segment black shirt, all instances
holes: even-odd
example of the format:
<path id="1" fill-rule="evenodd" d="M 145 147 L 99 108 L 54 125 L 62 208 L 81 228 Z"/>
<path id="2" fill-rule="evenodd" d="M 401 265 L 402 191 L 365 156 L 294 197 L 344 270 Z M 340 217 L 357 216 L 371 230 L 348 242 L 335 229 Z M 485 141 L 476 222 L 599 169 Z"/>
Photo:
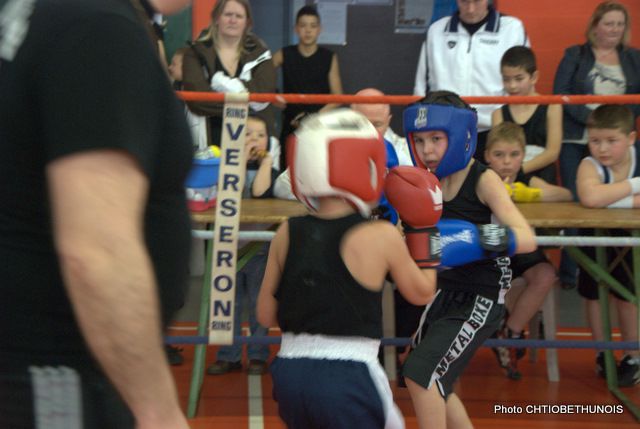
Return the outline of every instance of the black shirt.
<path id="1" fill-rule="evenodd" d="M 500 258 L 481 260 L 443 271 L 438 273 L 438 287 L 443 289 L 468 291 L 492 299 L 497 299 L 501 289 L 507 290 L 510 286 L 511 276 L 508 257 L 498 257 Z M 464 220 L 476 224 L 484 224 L 493 223 L 491 209 L 480 201 L 476 192 L 476 187 L 481 175 L 488 170 L 488 166 L 476 161 L 471 167 L 465 180 L 457 195 L 450 201 L 444 201 L 442 218 Z"/>
<path id="2" fill-rule="evenodd" d="M 311 215 L 289 219 L 289 248 L 282 275 L 275 297 L 279 302 L 277 316 L 279 325 L 283 332 L 318 334 L 337 336 L 360 336 L 378 339 L 382 337 L 382 316 L 381 303 L 382 291 L 376 292 L 366 289 L 355 280 L 345 265 L 340 254 L 340 245 L 345 234 L 352 228 L 366 220 L 358 213 L 337 219 L 322 219 Z"/>
<path id="3" fill-rule="evenodd" d="M 87 361 L 90 357 L 75 321 L 64 287 L 54 246 L 45 172 L 47 164 L 59 158 L 84 151 L 119 148 L 134 157 L 150 182 L 145 212 L 144 236 L 158 283 L 164 324 L 181 305 L 188 276 L 188 251 L 190 244 L 190 223 L 183 185 L 192 157 L 191 141 L 182 106 L 176 98 L 145 27 L 141 24 L 135 10 L 128 0 L 37 0 L 33 10 L 28 9 L 16 19 L 26 30 L 24 40 L 18 40 L 14 56 L 0 57 L 0 222 L 0 373 L 7 362 L 24 364 L 54 364 Z M 6 47 L 9 41 L 0 34 L 0 46 Z"/>
<path id="4" fill-rule="evenodd" d="M 517 174 L 514 180 L 514 184 L 516 182 L 520 182 L 528 186 L 532 186 L 530 184 L 530 182 L 533 176 L 531 173 L 526 174 L 520 169 Z"/>
<path id="5" fill-rule="evenodd" d="M 522 128 L 525 134 L 526 145 L 532 145 L 545 148 L 547 143 L 547 117 L 548 105 L 539 105 L 529 119 L 524 123 L 518 123 Z M 549 183 L 556 184 L 556 175 L 555 162 L 543 168 L 535 171 L 534 175 L 540 177 Z M 517 123 L 513 117 L 510 110 L 509 105 L 503 105 L 501 108 L 504 122 L 510 122 Z"/>
<path id="6" fill-rule="evenodd" d="M 488 12 L 487 15 L 480 21 L 476 23 L 467 23 L 461 20 L 460 21 L 460 22 L 470 35 L 472 36 L 483 26 L 488 22 L 490 14 Z M 458 11 L 458 15 L 459 17 L 459 13 Z"/>
<path id="7" fill-rule="evenodd" d="M 283 93 L 312 94 L 326 94 L 330 93 L 329 74 L 334 53 L 323 47 L 318 47 L 315 53 L 307 57 L 303 56 L 299 51 L 297 45 L 293 45 L 282 48 L 283 61 L 282 65 L 283 81 Z M 290 129 L 289 124 L 300 112 L 317 112 L 323 105 L 297 104 L 287 104 L 284 114 L 283 121 L 283 136 L 288 135 Z"/>

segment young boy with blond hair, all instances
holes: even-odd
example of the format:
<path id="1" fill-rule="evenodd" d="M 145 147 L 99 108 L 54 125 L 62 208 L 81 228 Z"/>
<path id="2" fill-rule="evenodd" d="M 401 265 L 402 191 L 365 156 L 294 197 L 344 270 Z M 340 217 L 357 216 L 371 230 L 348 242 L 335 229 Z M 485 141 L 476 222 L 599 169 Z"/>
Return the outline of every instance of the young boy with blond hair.
<path id="1" fill-rule="evenodd" d="M 518 203 L 564 201 L 572 201 L 572 196 L 568 189 L 549 184 L 542 178 L 523 173 L 522 168 L 525 152 L 525 134 L 522 127 L 512 122 L 503 122 L 492 128 L 488 135 L 485 153 L 485 159 L 489 167 L 499 175 L 513 201 Z M 524 338 L 524 328 L 542 305 L 546 296 L 558 281 L 556 271 L 540 248 L 531 253 L 521 254 L 511 256 L 511 267 L 514 279 L 521 278 L 527 287 L 515 299 L 511 299 L 511 293 L 507 297 L 507 306 L 510 312 L 505 318 L 504 327 L 497 333 L 500 338 Z M 509 378 L 518 379 L 522 376 L 517 368 L 517 361 L 525 355 L 525 349 L 498 347 L 494 350 L 501 366 L 506 369 Z"/>

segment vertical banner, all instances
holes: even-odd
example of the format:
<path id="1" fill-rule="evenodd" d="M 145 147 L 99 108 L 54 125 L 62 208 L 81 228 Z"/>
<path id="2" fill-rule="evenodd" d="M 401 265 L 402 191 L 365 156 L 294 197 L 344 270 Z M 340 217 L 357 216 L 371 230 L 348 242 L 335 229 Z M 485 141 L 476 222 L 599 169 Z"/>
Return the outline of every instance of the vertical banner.
<path id="1" fill-rule="evenodd" d="M 230 345 L 233 341 L 234 323 L 234 308 L 236 281 L 237 250 L 242 192 L 244 186 L 246 165 L 244 152 L 245 130 L 248 111 L 249 93 L 232 94 L 228 92 L 225 96 L 225 103 L 223 111 L 223 126 L 221 144 L 221 160 L 219 176 L 214 232 L 210 303 L 209 322 L 209 343 Z"/>

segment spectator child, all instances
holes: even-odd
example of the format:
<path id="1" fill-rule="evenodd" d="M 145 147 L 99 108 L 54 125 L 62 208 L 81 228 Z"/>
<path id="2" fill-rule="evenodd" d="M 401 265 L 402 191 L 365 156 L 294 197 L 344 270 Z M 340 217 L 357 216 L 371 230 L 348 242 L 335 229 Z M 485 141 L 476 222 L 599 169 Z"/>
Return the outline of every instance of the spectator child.
<path id="1" fill-rule="evenodd" d="M 322 30 L 320 16 L 315 6 L 308 5 L 302 7 L 297 13 L 296 18 L 295 31 L 299 39 L 298 44 L 286 46 L 274 54 L 273 61 L 275 68 L 282 67 L 283 93 L 314 94 L 343 94 L 337 55 L 333 52 L 326 48 L 318 46 L 318 38 Z M 282 123 L 281 141 L 286 144 L 286 137 L 297 128 L 298 123 L 303 116 L 310 113 L 329 110 L 335 108 L 336 104 L 319 105 L 303 104 L 288 104 L 284 111 Z M 283 152 L 281 165 L 285 165 Z"/>
<path id="2" fill-rule="evenodd" d="M 586 27 L 586 38 L 585 43 L 567 48 L 556 72 L 553 90 L 554 94 L 584 94 L 603 95 L 636 94 L 640 93 L 640 50 L 630 46 L 630 16 L 626 6 L 616 1 L 604 1 L 595 8 Z M 563 105 L 563 140 L 559 160 L 560 174 L 563 186 L 571 190 L 577 201 L 576 178 L 577 170 L 581 160 L 586 154 L 587 134 L 585 125 L 590 113 L 598 106 L 593 104 Z M 575 287 L 577 267 L 574 261 L 563 251 L 559 272 L 562 287 Z M 640 114 L 640 105 L 632 105 L 635 118 Z M 564 233 L 574 234 L 575 230 Z"/>
<path id="3" fill-rule="evenodd" d="M 556 183 L 556 172 L 555 163 L 559 157 L 562 135 L 562 107 L 558 105 L 516 104 L 506 104 L 492 113 L 492 126 L 505 122 L 515 122 L 523 128 L 526 138 L 525 160 L 522 164 L 522 172 L 543 178 L 548 183 Z M 535 55 L 530 48 L 523 46 L 516 46 L 507 50 L 501 59 L 501 71 L 504 88 L 509 95 L 516 96 L 539 96 L 535 88 L 539 75 L 537 68 Z"/>
<path id="4" fill-rule="evenodd" d="M 248 116 L 247 121 L 245 148 L 245 155 L 247 162 L 247 169 L 243 194 L 243 198 L 273 198 L 273 182 L 278 172 L 273 167 L 273 156 L 269 149 L 270 139 L 268 134 L 266 121 L 257 116 Z M 262 337 L 268 335 L 268 328 L 261 325 L 256 318 L 256 305 L 261 282 L 263 278 L 269 249 L 269 245 L 265 244 L 256 254 L 238 273 L 236 290 L 234 318 L 234 336 L 241 336 L 241 321 L 245 300 L 247 305 L 250 333 L 252 337 Z M 218 375 L 242 369 L 242 344 L 219 347 L 215 362 L 207 368 L 207 373 L 211 375 Z M 269 355 L 269 346 L 264 344 L 251 344 L 246 347 L 249 361 L 248 374 L 260 375 L 266 372 Z"/>
<path id="5" fill-rule="evenodd" d="M 620 105 L 602 105 L 593 111 L 586 123 L 590 156 L 581 161 L 577 174 L 577 190 L 581 204 L 590 208 L 640 208 L 640 144 L 636 141 L 637 135 L 634 129 L 634 115 L 628 107 Z M 603 341 L 603 331 L 598 300 L 599 289 L 595 281 L 581 270 L 578 279 L 578 291 L 586 300 L 588 321 L 595 341 Z M 625 299 L 617 291 L 612 291 L 611 295 L 618 312 L 622 341 L 638 341 L 637 306 Z M 640 361 L 638 349 L 628 351 L 617 367 L 619 385 L 623 387 L 631 386 L 640 382 Z M 612 276 L 635 296 L 633 278 L 627 274 L 623 266 L 633 267 L 630 251 L 622 262 L 613 269 Z M 596 369 L 601 376 L 604 372 L 604 356 L 601 350 L 596 357 Z M 610 263 L 617 257 L 617 249 L 607 248 L 607 257 Z M 589 248 L 592 257 L 595 252 Z"/>
<path id="6" fill-rule="evenodd" d="M 184 47 L 176 50 L 168 66 L 168 72 L 172 83 L 175 90 L 182 90 L 183 84 L 183 74 L 182 70 L 183 60 L 185 52 L 190 48 Z"/>
<path id="7" fill-rule="evenodd" d="M 570 190 L 547 183 L 543 178 L 523 173 L 522 168 L 525 151 L 525 134 L 522 127 L 512 122 L 502 122 L 491 129 L 487 138 L 485 158 L 489 167 L 496 172 L 504 183 L 511 198 L 517 203 L 564 201 L 572 201 Z M 540 249 L 530 253 L 511 256 L 511 267 L 514 279 L 522 278 L 526 287 L 522 293 L 513 300 L 510 293 L 507 297 L 507 303 L 510 310 L 506 318 L 504 326 L 498 333 L 498 337 L 507 339 L 516 338 L 524 338 L 524 329 L 531 318 L 539 310 L 546 296 L 558 281 L 555 269 Z M 520 374 L 517 369 L 517 360 L 524 356 L 526 349 L 498 347 L 494 349 L 502 367 L 506 369 L 509 378 L 520 379 Z"/>

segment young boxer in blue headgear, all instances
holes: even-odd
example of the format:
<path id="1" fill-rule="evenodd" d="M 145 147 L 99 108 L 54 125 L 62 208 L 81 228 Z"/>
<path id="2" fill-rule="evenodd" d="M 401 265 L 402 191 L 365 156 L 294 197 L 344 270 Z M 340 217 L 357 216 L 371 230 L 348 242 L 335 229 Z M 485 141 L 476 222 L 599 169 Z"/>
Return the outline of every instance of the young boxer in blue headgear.
<path id="1" fill-rule="evenodd" d="M 280 351 L 271 366 L 274 397 L 278 404 L 279 414 L 290 429 L 322 427 L 335 429 L 372 428 L 404 428 L 403 420 L 393 401 L 388 381 L 377 359 L 382 333 L 381 295 L 385 278 L 389 273 L 406 300 L 423 306 L 434 297 L 436 273 L 434 269 L 439 263 L 439 237 L 434 227 L 441 214 L 441 193 L 438 181 L 432 173 L 412 167 L 415 193 L 410 202 L 413 207 L 410 222 L 420 230 L 416 232 L 430 248 L 424 246 L 410 254 L 398 229 L 387 221 L 368 219 L 382 192 L 386 156 L 382 138 L 365 116 L 348 109 L 337 109 L 330 112 L 308 116 L 287 143 L 287 153 L 294 195 L 312 211 L 310 215 L 290 219 L 280 226 L 271 244 L 265 275 L 258 298 L 257 315 L 262 326 L 279 326 L 283 333 Z M 395 207 L 405 207 L 402 200 Z"/>
<path id="2" fill-rule="evenodd" d="M 508 255 L 533 251 L 536 247 L 533 232 L 510 198 L 498 174 L 472 158 L 476 143 L 476 113 L 453 92 L 439 91 L 430 94 L 420 102 L 407 108 L 404 113 L 404 128 L 415 165 L 419 168 L 432 170 L 441 182 L 443 205 L 443 220 L 437 225 L 441 232 L 443 265 L 456 267 L 439 271 L 437 278 L 438 294 L 422 315 L 412 349 L 403 365 L 403 373 L 411 395 L 420 428 L 473 427 L 461 401 L 453 391 L 453 385 L 479 346 L 496 331 L 504 313 L 504 296 L 510 287 L 511 275 Z M 385 191 L 404 223 L 411 212 L 399 207 L 386 186 Z"/>

